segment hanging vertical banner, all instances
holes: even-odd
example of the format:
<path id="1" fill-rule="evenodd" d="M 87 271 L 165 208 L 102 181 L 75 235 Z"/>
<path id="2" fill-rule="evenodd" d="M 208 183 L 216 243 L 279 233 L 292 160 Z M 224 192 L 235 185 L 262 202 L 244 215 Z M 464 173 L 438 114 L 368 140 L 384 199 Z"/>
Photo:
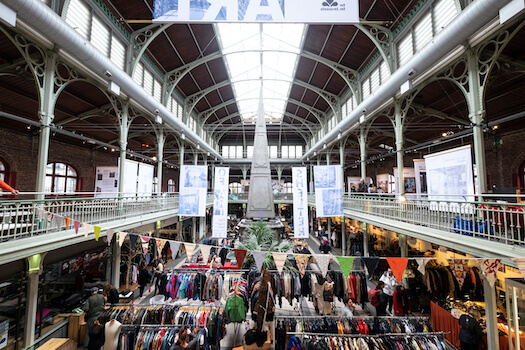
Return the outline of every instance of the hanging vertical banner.
<path id="1" fill-rule="evenodd" d="M 180 183 L 179 208 L 179 216 L 192 216 L 203 217 L 205 216 L 205 212 L 207 189 L 207 166 L 183 165 L 180 174 Z"/>
<path id="2" fill-rule="evenodd" d="M 307 201 L 307 171 L 306 167 L 292 167 L 292 178 L 293 186 L 292 190 L 293 194 L 293 214 L 294 234 L 294 238 L 309 238 L 308 206 Z"/>
<path id="3" fill-rule="evenodd" d="M 343 216 L 342 195 L 342 169 L 340 165 L 330 165 L 328 166 L 315 166 L 314 169 L 315 191 L 316 203 L 317 217 L 339 217 Z"/>
<path id="4" fill-rule="evenodd" d="M 284 0 L 269 0 L 263 5 L 260 0 L 197 1 L 193 0 L 154 0 L 153 22 L 193 22 L 202 23 L 225 22 L 254 23 L 295 23 L 299 22 L 316 24 L 325 23 L 359 23 L 359 5 L 358 0 L 328 0 L 324 1 Z"/>
<path id="5" fill-rule="evenodd" d="M 228 196 L 229 174 L 229 167 L 215 167 L 214 194 L 214 203 L 212 225 L 212 238 L 227 238 L 228 210 Z"/>

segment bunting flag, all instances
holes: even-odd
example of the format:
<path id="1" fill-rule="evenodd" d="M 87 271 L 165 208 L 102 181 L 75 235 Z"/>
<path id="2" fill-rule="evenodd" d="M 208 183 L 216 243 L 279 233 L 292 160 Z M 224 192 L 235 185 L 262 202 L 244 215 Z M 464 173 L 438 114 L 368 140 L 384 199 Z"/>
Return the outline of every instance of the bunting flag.
<path id="1" fill-rule="evenodd" d="M 256 264 L 258 271 L 261 271 L 262 269 L 263 263 L 267 252 L 263 251 L 253 251 L 251 252 Z"/>
<path id="2" fill-rule="evenodd" d="M 157 247 L 157 254 L 160 256 L 162 253 L 162 251 L 166 242 L 165 240 L 159 238 L 155 238 L 155 242 Z"/>
<path id="3" fill-rule="evenodd" d="M 287 258 L 287 253 L 272 252 L 272 257 L 273 255 L 274 262 L 279 273 L 282 273 L 283 268 Z"/>
<path id="4" fill-rule="evenodd" d="M 501 259 L 484 259 L 479 263 L 480 267 L 483 271 L 487 280 L 491 286 L 492 287 L 494 287 L 494 284 L 497 279 L 497 273 L 499 265 L 500 265 Z"/>
<path id="5" fill-rule="evenodd" d="M 90 225 L 86 223 L 83 223 L 84 231 L 84 237 L 86 237 L 87 238 L 89 233 L 90 227 Z"/>
<path id="6" fill-rule="evenodd" d="M 73 224 L 74 224 L 75 233 L 78 234 L 78 233 L 80 226 L 81 223 L 80 222 L 75 220 Z"/>
<path id="7" fill-rule="evenodd" d="M 125 239 L 128 235 L 128 233 L 126 232 L 119 232 L 119 246 L 121 247 L 123 244 Z"/>
<path id="8" fill-rule="evenodd" d="M 150 237 L 145 236 L 141 236 L 142 245 L 143 253 L 144 255 L 148 253 L 149 243 Z M 130 238 L 131 240 L 131 235 Z"/>
<path id="9" fill-rule="evenodd" d="M 169 241 L 170 248 L 173 261 L 174 260 L 175 260 L 179 251 L 180 243 L 181 242 Z"/>
<path id="10" fill-rule="evenodd" d="M 466 259 L 448 259 L 449 264 L 454 275 L 459 284 L 460 288 L 464 285 L 463 284 L 465 278 L 468 271 L 468 260 Z"/>
<path id="11" fill-rule="evenodd" d="M 194 244 L 184 242 L 184 244 L 186 251 L 187 257 L 187 261 L 190 261 L 193 255 L 196 245 Z"/>
<path id="12" fill-rule="evenodd" d="M 65 228 L 67 231 L 70 222 L 71 222 L 72 219 L 67 217 L 63 218 L 65 219 Z"/>
<path id="13" fill-rule="evenodd" d="M 405 271 L 406 267 L 408 263 L 408 258 L 400 257 L 387 257 L 386 259 L 392 271 L 394 276 L 398 282 L 399 283 L 403 282 L 402 281 L 403 275 Z"/>
<path id="14" fill-rule="evenodd" d="M 303 254 L 294 254 L 299 271 L 301 275 L 301 277 L 304 277 L 306 268 L 309 260 L 309 255 Z"/>
<path id="15" fill-rule="evenodd" d="M 242 267 L 244 260 L 246 256 L 247 252 L 246 250 L 238 249 L 234 249 L 234 252 L 237 263 L 237 267 Z"/>
<path id="16" fill-rule="evenodd" d="M 346 279 L 348 279 L 349 275 L 351 272 L 354 260 L 354 257 L 348 257 L 336 256 L 337 260 Z"/>
<path id="17" fill-rule="evenodd" d="M 51 225 L 54 218 L 54 214 L 53 214 L 50 212 L 47 213 L 47 218 L 46 218 L 49 226 L 50 225 Z"/>
<path id="18" fill-rule="evenodd" d="M 327 276 L 326 275 L 328 271 L 329 264 L 333 257 L 331 254 L 317 254 L 316 253 L 315 258 L 323 276 Z"/>
<path id="19" fill-rule="evenodd" d="M 107 232 L 107 241 L 108 245 L 110 245 L 115 232 L 115 230 L 113 229 L 108 229 Z"/>
<path id="20" fill-rule="evenodd" d="M 39 218 L 44 218 L 44 210 L 42 209 L 37 209 Z"/>
<path id="21" fill-rule="evenodd" d="M 367 268 L 369 277 L 370 276 L 372 276 L 376 269 L 378 265 L 380 259 L 376 257 L 365 257 L 360 259 L 362 259 L 362 260 L 365 264 Z"/>
<path id="22" fill-rule="evenodd" d="M 101 229 L 102 228 L 98 226 L 94 226 L 94 228 L 95 240 L 98 241 L 100 235 Z"/>
<path id="23" fill-rule="evenodd" d="M 129 235 L 130 245 L 130 250 L 133 251 L 134 251 L 137 241 L 139 236 L 134 234 L 127 234 Z"/>
<path id="24" fill-rule="evenodd" d="M 513 258 L 512 260 L 515 262 L 518 267 L 519 270 L 525 279 L 525 258 Z"/>
<path id="25" fill-rule="evenodd" d="M 55 221 L 56 219 L 56 224 L 59 228 L 63 226 L 64 224 L 65 226 L 65 218 L 63 216 L 56 214 L 54 216 Z"/>
<path id="26" fill-rule="evenodd" d="M 203 260 L 207 265 L 209 258 L 212 246 L 202 244 L 200 245 L 199 245 L 203 259 Z"/>
<path id="27" fill-rule="evenodd" d="M 421 258 L 414 259 L 418 265 L 418 271 L 423 275 L 425 275 L 426 271 L 425 267 L 429 260 L 430 259 L 422 258 Z"/>

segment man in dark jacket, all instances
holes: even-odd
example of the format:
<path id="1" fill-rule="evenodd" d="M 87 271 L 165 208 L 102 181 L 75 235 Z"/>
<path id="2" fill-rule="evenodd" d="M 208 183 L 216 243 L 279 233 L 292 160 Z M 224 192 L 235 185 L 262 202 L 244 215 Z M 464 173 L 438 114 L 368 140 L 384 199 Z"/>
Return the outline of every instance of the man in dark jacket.
<path id="1" fill-rule="evenodd" d="M 94 286 L 91 290 L 91 295 L 86 301 L 82 308 L 86 315 L 86 335 L 84 341 L 84 346 L 87 347 L 89 343 L 89 335 L 93 328 L 95 322 L 98 318 L 100 314 L 104 309 L 105 303 L 106 301 L 103 295 L 99 294 L 99 288 Z"/>
<path id="2" fill-rule="evenodd" d="M 468 315 L 466 314 L 462 315 L 459 320 L 459 323 L 461 327 L 459 334 L 460 345 L 462 350 L 476 350 L 480 349 L 480 342 L 483 332 L 483 331 L 478 321 L 481 315 L 478 309 L 471 308 Z"/>

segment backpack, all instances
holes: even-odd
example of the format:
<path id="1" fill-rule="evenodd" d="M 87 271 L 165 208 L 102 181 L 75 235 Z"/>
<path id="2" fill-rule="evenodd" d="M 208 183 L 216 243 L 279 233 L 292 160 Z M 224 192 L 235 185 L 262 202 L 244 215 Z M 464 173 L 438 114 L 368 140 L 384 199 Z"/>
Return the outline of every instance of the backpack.
<path id="1" fill-rule="evenodd" d="M 368 292 L 368 298 L 370 303 L 375 307 L 379 306 L 379 299 L 378 294 L 380 290 L 376 288 L 372 289 Z"/>

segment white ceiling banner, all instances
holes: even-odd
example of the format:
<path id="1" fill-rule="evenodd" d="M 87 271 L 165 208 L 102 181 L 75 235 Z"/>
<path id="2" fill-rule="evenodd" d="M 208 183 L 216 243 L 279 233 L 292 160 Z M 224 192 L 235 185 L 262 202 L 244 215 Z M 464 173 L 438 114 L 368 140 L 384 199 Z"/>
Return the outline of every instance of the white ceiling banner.
<path id="1" fill-rule="evenodd" d="M 204 217 L 206 209 L 207 183 L 207 166 L 188 165 L 184 165 L 181 167 L 180 178 L 179 212 L 179 216 L 189 216 Z"/>
<path id="2" fill-rule="evenodd" d="M 314 166 L 315 194 L 317 217 L 339 217 L 343 216 L 342 194 L 342 170 L 341 165 L 329 165 L 327 166 Z"/>
<path id="3" fill-rule="evenodd" d="M 292 178 L 293 186 L 292 190 L 293 194 L 293 212 L 294 234 L 294 238 L 309 238 L 308 206 L 307 199 L 307 171 L 306 167 L 292 167 Z"/>
<path id="4" fill-rule="evenodd" d="M 154 0 L 153 22 L 198 22 L 205 23 L 228 22 L 257 23 L 296 23 L 319 24 L 344 24 L 359 23 L 359 0 L 267 0 L 265 5 L 259 0 L 217 0 L 211 1 L 177 0 Z"/>
<path id="5" fill-rule="evenodd" d="M 228 214 L 228 196 L 229 174 L 229 167 L 215 167 L 214 194 L 214 201 L 212 225 L 212 238 L 227 238 Z"/>

